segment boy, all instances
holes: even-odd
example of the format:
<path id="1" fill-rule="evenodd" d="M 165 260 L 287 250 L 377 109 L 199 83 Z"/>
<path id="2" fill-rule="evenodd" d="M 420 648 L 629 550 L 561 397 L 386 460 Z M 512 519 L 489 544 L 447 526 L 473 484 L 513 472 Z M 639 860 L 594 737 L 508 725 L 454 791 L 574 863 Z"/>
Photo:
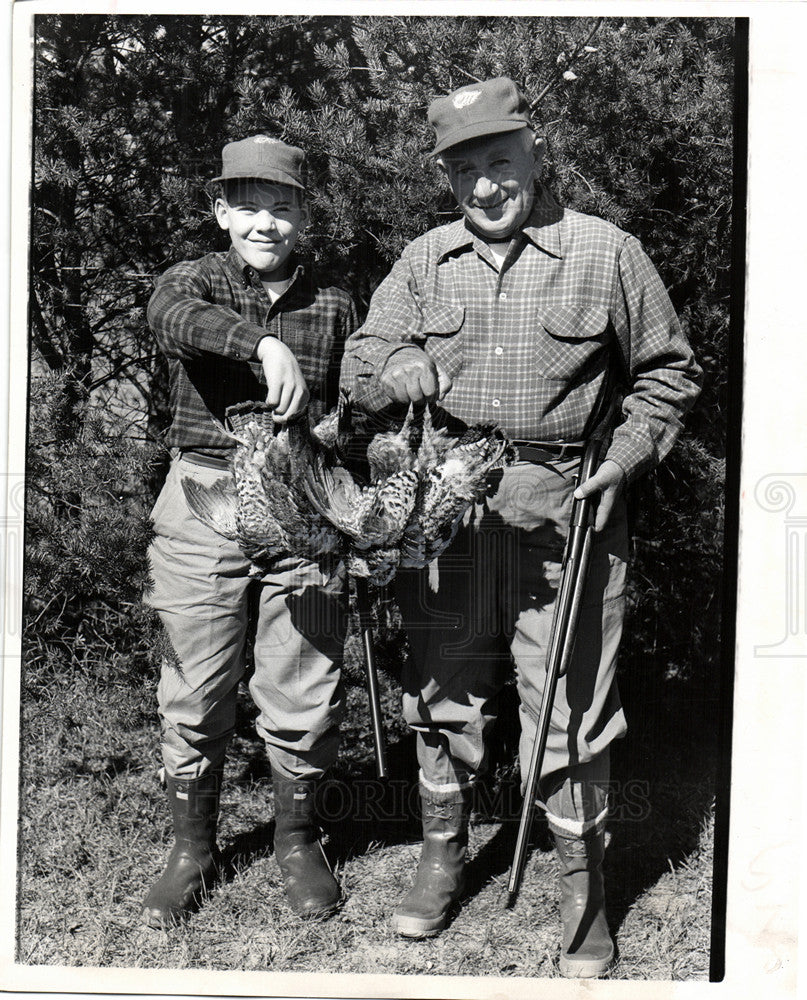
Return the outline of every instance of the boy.
<path id="1" fill-rule="evenodd" d="M 190 477 L 207 486 L 228 473 L 232 441 L 219 427 L 228 405 L 265 398 L 280 425 L 304 413 L 311 393 L 318 407 L 333 404 L 342 344 L 356 324 L 351 297 L 337 288 L 318 288 L 309 270 L 295 260 L 294 247 L 307 218 L 303 151 L 263 134 L 225 145 L 214 208 L 219 226 L 230 234 L 231 250 L 176 264 L 158 279 L 148 307 L 148 321 L 169 364 L 172 423 L 166 440 L 174 456 L 166 482 L 152 513 L 155 536 L 149 552 L 153 586 L 146 600 L 158 612 L 179 662 L 176 666 L 164 663 L 158 689 L 165 777 L 176 841 L 164 872 L 144 900 L 143 919 L 150 927 L 167 928 L 190 914 L 217 879 L 220 860 L 215 841 L 221 779 L 227 743 L 234 726 L 238 683 L 242 676 L 252 587 L 258 588 L 253 675 L 248 686 L 259 712 L 256 728 L 265 741 L 272 771 L 276 822 L 274 848 L 290 904 L 300 917 L 325 918 L 337 908 L 341 896 L 319 842 L 314 807 L 316 785 L 336 758 L 343 705 L 340 671 L 345 621 L 345 597 L 341 578 L 330 579 L 314 562 L 288 556 L 255 583 L 248 575 L 250 564 L 237 546 L 196 519 L 186 505 L 180 480 Z"/>

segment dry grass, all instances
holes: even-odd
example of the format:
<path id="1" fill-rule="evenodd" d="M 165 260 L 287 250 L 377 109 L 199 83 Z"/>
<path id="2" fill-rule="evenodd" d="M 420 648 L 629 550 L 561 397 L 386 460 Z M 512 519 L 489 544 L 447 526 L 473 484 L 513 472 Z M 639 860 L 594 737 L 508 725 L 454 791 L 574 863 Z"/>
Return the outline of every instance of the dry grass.
<path id="1" fill-rule="evenodd" d="M 228 762 L 219 841 L 233 868 L 230 875 L 186 926 L 162 934 L 138 925 L 141 896 L 160 870 L 170 844 L 168 814 L 156 776 L 157 727 L 153 714 L 153 683 L 114 676 L 56 675 L 27 679 L 22 753 L 18 957 L 21 963 L 96 966 L 557 977 L 558 907 L 555 858 L 539 828 L 519 898 L 511 910 L 506 907 L 506 881 L 516 824 L 489 813 L 476 814 L 472 830 L 468 896 L 446 932 L 433 940 L 413 943 L 390 935 L 388 913 L 412 877 L 417 858 L 417 822 L 396 799 L 397 817 L 381 822 L 373 812 L 391 803 L 375 803 L 363 689 L 351 687 L 344 753 L 338 777 L 359 796 L 351 814 L 331 826 L 329 848 L 348 899 L 334 919 L 316 925 L 297 922 L 285 904 L 271 844 L 272 793 L 262 750 L 251 730 L 251 714 L 245 702 Z M 611 916 L 620 945 L 612 979 L 705 979 L 708 974 L 713 829 L 708 814 L 709 779 L 702 770 L 697 788 L 678 772 L 654 772 L 647 787 L 648 814 L 639 822 L 618 807 L 606 860 Z M 396 710 L 398 691 L 390 676 L 382 677 L 396 795 L 402 794 L 413 771 L 412 752 Z"/>

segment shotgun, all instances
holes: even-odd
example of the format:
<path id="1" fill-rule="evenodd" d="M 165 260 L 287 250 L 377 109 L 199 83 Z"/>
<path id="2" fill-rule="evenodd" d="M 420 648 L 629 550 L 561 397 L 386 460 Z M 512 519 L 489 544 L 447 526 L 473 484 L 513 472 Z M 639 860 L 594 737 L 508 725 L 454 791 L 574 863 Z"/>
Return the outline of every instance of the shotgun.
<path id="1" fill-rule="evenodd" d="M 548 656 L 545 683 L 523 800 L 519 829 L 508 886 L 508 891 L 511 898 L 517 893 L 522 877 L 531 825 L 537 785 L 545 754 L 550 720 L 558 679 L 568 668 L 574 646 L 578 619 L 588 570 L 597 497 L 592 495 L 582 500 L 574 499 L 569 531 L 565 548 Z M 604 442 L 601 435 L 589 439 L 582 455 L 578 477 L 578 484 L 585 482 L 597 471 Z"/>

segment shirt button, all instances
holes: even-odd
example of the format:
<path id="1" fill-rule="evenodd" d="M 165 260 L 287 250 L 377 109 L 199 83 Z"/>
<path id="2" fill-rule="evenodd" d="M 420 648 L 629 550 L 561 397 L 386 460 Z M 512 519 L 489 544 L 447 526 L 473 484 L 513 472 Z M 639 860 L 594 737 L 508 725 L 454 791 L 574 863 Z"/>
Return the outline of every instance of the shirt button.
<path id="1" fill-rule="evenodd" d="M 500 300 L 505 301 L 507 300 L 507 293 L 503 292 L 500 292 L 499 295 Z"/>
<path id="2" fill-rule="evenodd" d="M 493 408 L 494 407 L 498 407 L 502 404 L 501 403 L 500 399 L 496 398 L 495 398 L 491 400 Z"/>
<path id="3" fill-rule="evenodd" d="M 503 349 L 501 346 L 497 346 L 494 351 L 495 355 L 499 356 L 503 354 Z"/>

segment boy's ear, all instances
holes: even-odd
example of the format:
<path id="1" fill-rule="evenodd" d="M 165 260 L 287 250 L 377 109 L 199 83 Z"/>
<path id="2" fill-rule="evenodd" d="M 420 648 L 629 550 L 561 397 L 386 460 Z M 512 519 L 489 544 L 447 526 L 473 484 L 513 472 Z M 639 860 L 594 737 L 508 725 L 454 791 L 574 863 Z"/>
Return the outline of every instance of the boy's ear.
<path id="1" fill-rule="evenodd" d="M 214 213 L 219 226 L 224 230 L 229 230 L 229 221 L 227 212 L 228 207 L 225 201 L 220 197 L 215 200 L 214 207 Z"/>

